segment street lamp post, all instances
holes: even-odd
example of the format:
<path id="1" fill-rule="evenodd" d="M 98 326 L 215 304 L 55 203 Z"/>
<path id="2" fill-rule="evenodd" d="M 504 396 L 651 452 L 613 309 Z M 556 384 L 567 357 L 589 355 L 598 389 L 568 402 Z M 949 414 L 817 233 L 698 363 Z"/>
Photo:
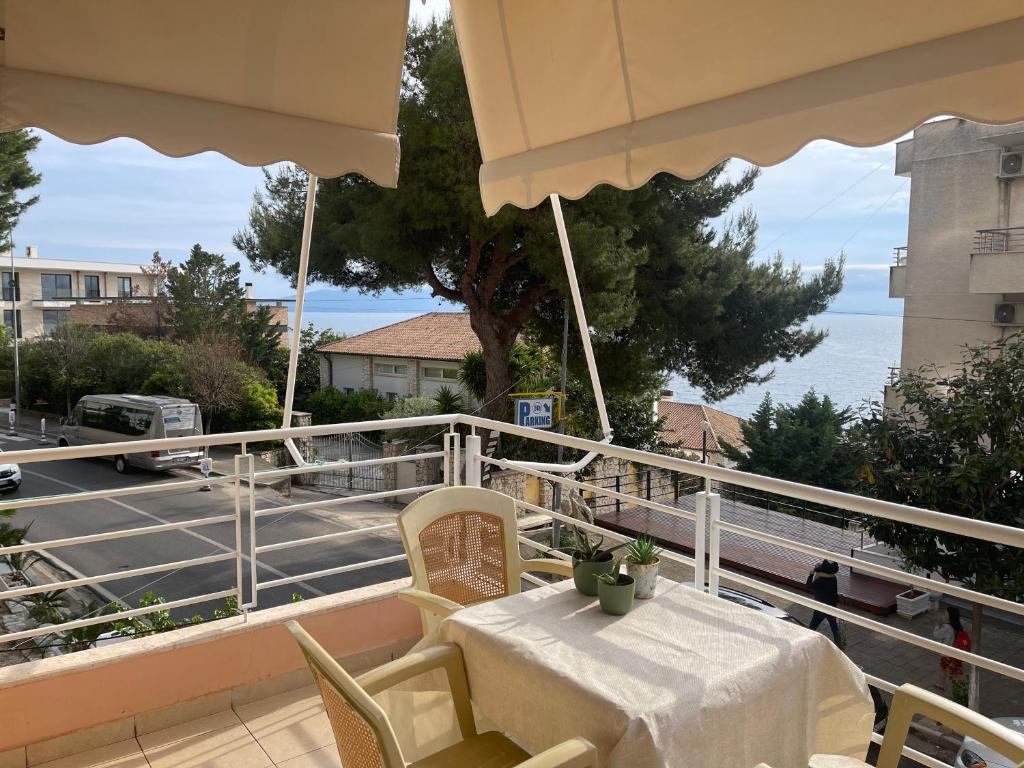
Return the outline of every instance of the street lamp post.
<path id="1" fill-rule="evenodd" d="M 20 386 L 18 337 L 20 329 L 17 312 L 16 279 L 14 256 L 14 242 L 9 232 L 9 248 L 11 264 L 10 278 L 8 288 L 10 292 L 11 302 L 12 321 L 11 325 L 13 341 L 14 385 L 14 408 L 15 420 L 20 411 Z M 12 418 L 10 431 L 14 432 L 16 422 Z"/>

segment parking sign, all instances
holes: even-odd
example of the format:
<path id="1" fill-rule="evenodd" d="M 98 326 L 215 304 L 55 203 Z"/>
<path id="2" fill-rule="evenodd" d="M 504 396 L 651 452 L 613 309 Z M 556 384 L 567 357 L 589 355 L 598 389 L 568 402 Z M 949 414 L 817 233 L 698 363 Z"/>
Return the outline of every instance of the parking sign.
<path id="1" fill-rule="evenodd" d="M 555 404 L 555 396 L 536 398 L 522 399 L 516 400 L 516 425 L 541 429 L 549 429 L 554 426 Z"/>

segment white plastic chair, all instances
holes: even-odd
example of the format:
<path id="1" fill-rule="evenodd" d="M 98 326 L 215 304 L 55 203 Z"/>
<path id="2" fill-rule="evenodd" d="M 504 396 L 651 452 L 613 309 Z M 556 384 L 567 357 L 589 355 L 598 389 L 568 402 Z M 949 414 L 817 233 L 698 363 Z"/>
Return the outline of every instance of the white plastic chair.
<path id="1" fill-rule="evenodd" d="M 1015 732 L 967 708 L 953 702 L 940 695 L 906 683 L 898 688 L 894 696 L 876 768 L 897 768 L 909 731 L 912 718 L 916 715 L 922 715 L 941 723 L 961 735 L 970 736 L 1008 758 L 1019 768 L 1024 767 L 1024 735 Z M 810 768 L 870 768 L 868 763 L 847 757 L 823 755 L 814 755 L 810 762 Z"/>
<path id="2" fill-rule="evenodd" d="M 433 627 L 440 619 L 465 606 L 521 592 L 521 574 L 528 572 L 546 573 L 567 577 L 572 575 L 571 562 L 551 558 L 523 559 L 519 551 L 516 503 L 511 497 L 493 490 L 473 487 L 450 487 L 433 491 L 410 503 L 398 517 L 398 526 L 412 571 L 412 588 L 401 591 L 400 597 L 420 608 L 425 632 Z"/>

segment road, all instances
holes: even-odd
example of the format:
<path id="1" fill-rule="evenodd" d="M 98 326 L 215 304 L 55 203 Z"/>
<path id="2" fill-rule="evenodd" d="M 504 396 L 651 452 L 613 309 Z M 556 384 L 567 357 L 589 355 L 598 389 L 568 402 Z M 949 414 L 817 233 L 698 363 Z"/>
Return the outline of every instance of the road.
<path id="1" fill-rule="evenodd" d="M 19 510 L 14 520 L 20 525 L 33 524 L 26 541 L 37 542 L 235 513 L 233 484 L 215 486 L 208 492 L 192 489 L 68 503 Z M 235 526 L 231 521 L 197 528 L 58 548 L 51 552 L 75 576 L 92 576 L 235 551 Z M 56 495 L 83 491 L 172 482 L 185 476 L 137 471 L 120 476 L 108 461 L 90 459 L 23 464 L 23 486 L 0 499 L 0 509 L 6 499 Z M 403 553 L 397 534 L 388 532 L 266 553 L 258 557 L 257 572 L 261 582 Z M 224 590 L 236 584 L 235 560 L 230 560 L 106 582 L 99 591 L 102 601 L 116 600 L 134 607 L 147 590 L 170 601 Z M 289 512 L 257 519 L 257 542 L 261 545 L 349 530 L 392 519 L 394 513 L 385 505 L 362 502 L 330 509 Z M 259 608 L 291 602 L 293 593 L 309 598 L 404 576 L 409 572 L 403 561 L 258 592 Z M 333 498 L 296 488 L 291 501 L 270 489 L 257 488 L 257 509 L 267 509 L 291 503 Z M 189 616 L 197 612 L 210 617 L 213 604 L 181 609 L 176 615 Z M 250 562 L 245 557 L 245 601 L 250 600 L 248 585 Z M 0 438 L 0 445 L 10 451 L 22 446 Z M 243 548 L 248 549 L 248 525 L 243 526 Z"/>

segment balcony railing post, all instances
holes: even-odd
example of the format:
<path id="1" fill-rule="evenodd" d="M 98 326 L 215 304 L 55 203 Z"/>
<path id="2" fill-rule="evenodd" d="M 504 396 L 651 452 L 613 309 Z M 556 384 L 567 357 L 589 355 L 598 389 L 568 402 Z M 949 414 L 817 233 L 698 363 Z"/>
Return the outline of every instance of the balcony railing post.
<path id="1" fill-rule="evenodd" d="M 705 583 L 705 554 L 707 491 L 700 491 L 695 494 L 695 527 L 694 550 L 695 570 L 694 581 L 696 589 L 703 590 Z"/>
<path id="2" fill-rule="evenodd" d="M 256 504 L 254 455 L 246 453 L 247 466 L 248 488 L 249 543 L 250 581 L 251 596 L 247 607 L 254 610 L 258 604 L 258 592 L 257 545 Z"/>
<path id="3" fill-rule="evenodd" d="M 717 595 L 719 582 L 720 552 L 720 515 L 721 499 L 718 493 L 709 493 L 710 507 L 710 530 L 709 553 L 708 588 L 710 594 Z"/>
<path id="4" fill-rule="evenodd" d="M 243 559 L 241 488 L 241 463 L 242 455 L 236 454 L 234 458 L 235 519 L 235 548 L 237 601 L 239 608 L 245 604 L 243 580 Z"/>
<path id="5" fill-rule="evenodd" d="M 480 487 L 481 483 L 481 438 L 477 435 L 471 435 L 466 438 L 466 486 Z"/>
<path id="6" fill-rule="evenodd" d="M 454 429 L 454 425 L 451 424 L 450 431 L 444 435 L 444 448 L 445 452 L 444 463 L 444 484 L 450 486 L 460 486 L 461 435 Z"/>

